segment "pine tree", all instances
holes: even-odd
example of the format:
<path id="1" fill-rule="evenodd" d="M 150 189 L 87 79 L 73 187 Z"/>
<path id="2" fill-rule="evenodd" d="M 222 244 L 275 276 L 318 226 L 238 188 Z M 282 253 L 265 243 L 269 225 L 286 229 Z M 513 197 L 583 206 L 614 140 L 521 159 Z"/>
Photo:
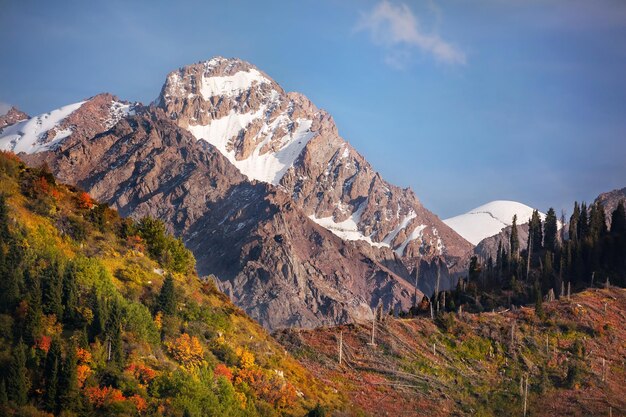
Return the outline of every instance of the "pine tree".
<path id="1" fill-rule="evenodd" d="M 62 299 L 64 307 L 64 321 L 73 325 L 77 324 L 79 320 L 78 313 L 78 301 L 79 295 L 78 286 L 76 278 L 76 268 L 73 262 L 71 263 L 66 270 L 63 277 L 63 286 Z"/>
<path id="2" fill-rule="evenodd" d="M 543 306 L 543 299 L 541 290 L 541 286 L 538 281 L 537 283 L 536 281 L 535 288 L 535 312 L 537 316 L 538 317 L 542 319 L 543 319 L 544 315 Z"/>
<path id="3" fill-rule="evenodd" d="M 89 296 L 91 305 L 93 306 L 93 319 L 90 328 L 90 340 L 95 340 L 95 338 L 103 334 L 106 330 L 106 326 L 109 315 L 108 305 L 104 299 L 98 295 L 97 289 L 94 286 L 91 291 Z"/>
<path id="4" fill-rule="evenodd" d="M 579 240 L 578 230 L 578 226 L 580 215 L 580 208 L 578 202 L 575 202 L 573 212 L 570 218 L 569 227 L 569 237 L 570 241 L 575 242 Z"/>
<path id="5" fill-rule="evenodd" d="M 510 253 L 511 259 L 517 260 L 519 255 L 519 240 L 517 226 L 517 215 L 514 215 L 512 221 L 512 226 L 510 238 Z"/>
<path id="6" fill-rule="evenodd" d="M 534 210 L 531 218 L 529 222 L 529 238 L 532 237 L 532 249 L 533 253 L 539 253 L 543 246 L 543 235 L 541 218 L 540 218 L 538 210 Z"/>
<path id="7" fill-rule="evenodd" d="M 557 234 L 558 228 L 557 223 L 557 219 L 555 211 L 553 208 L 549 208 L 546 217 L 544 224 L 544 249 L 554 252 L 557 246 Z"/>
<path id="8" fill-rule="evenodd" d="M 45 268 L 42 274 L 42 279 L 43 311 L 47 314 L 55 314 L 58 319 L 62 321 L 63 315 L 63 304 L 62 300 L 63 292 L 63 275 L 59 264 L 56 260 L 51 262 L 49 266 Z"/>
<path id="9" fill-rule="evenodd" d="M 43 377 L 45 385 L 45 391 L 43 400 L 45 409 L 50 412 L 56 412 L 58 404 L 57 400 L 58 392 L 59 371 L 61 367 L 62 356 L 60 341 L 56 338 L 52 341 L 45 360 Z"/>
<path id="10" fill-rule="evenodd" d="M 21 406 L 26 405 L 28 398 L 28 390 L 29 382 L 27 377 L 26 358 L 26 346 L 21 339 L 13 349 L 12 356 L 8 371 L 8 381 L 7 392 L 9 399 L 13 401 L 16 405 Z"/>
<path id="11" fill-rule="evenodd" d="M 8 398 L 5 379 L 3 378 L 0 382 L 0 411 L 1 411 L 8 406 Z"/>
<path id="12" fill-rule="evenodd" d="M 61 410 L 76 411 L 80 408 L 80 401 L 77 374 L 77 351 L 75 343 L 71 342 L 67 348 L 66 357 L 62 367 L 62 371 L 59 380 L 59 391 L 58 395 L 59 401 L 59 406 Z"/>
<path id="13" fill-rule="evenodd" d="M 116 366 L 122 367 L 124 363 L 124 355 L 122 334 L 123 320 L 123 313 L 121 304 L 118 301 L 113 302 L 106 327 L 108 331 L 106 331 L 108 343 L 110 343 L 111 359 Z"/>
<path id="14" fill-rule="evenodd" d="M 621 200 L 618 204 L 616 208 L 613 212 L 611 218 L 611 234 L 615 236 L 626 236 L 626 213 L 624 205 L 624 200 Z"/>
<path id="15" fill-rule="evenodd" d="M 174 315 L 176 312 L 176 297 L 175 293 L 174 282 L 172 276 L 168 274 L 165 279 L 161 288 L 157 301 L 157 311 L 160 311 L 168 315 Z"/>
<path id="16" fill-rule="evenodd" d="M 27 269 L 27 281 L 29 286 L 29 290 L 27 299 L 28 307 L 26 317 L 24 323 L 24 329 L 22 334 L 25 341 L 30 345 L 34 343 L 36 338 L 41 332 L 41 324 L 43 313 L 41 302 L 42 295 L 39 277 L 29 275 Z"/>
<path id="17" fill-rule="evenodd" d="M 578 239 L 582 241 L 586 239 L 588 235 L 589 231 L 588 212 L 586 203 L 582 202 L 580 209 L 580 215 L 578 219 L 577 225 L 577 229 Z"/>

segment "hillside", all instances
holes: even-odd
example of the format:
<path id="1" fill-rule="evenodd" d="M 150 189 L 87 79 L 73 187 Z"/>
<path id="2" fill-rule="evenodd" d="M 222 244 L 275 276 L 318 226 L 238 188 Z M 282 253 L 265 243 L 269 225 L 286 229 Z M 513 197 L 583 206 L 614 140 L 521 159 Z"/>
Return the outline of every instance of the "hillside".
<path id="1" fill-rule="evenodd" d="M 248 317 L 217 290 L 211 279 L 203 282 L 195 274 L 193 257 L 180 241 L 166 234 L 161 222 L 146 217 L 137 222 L 121 218 L 117 213 L 76 188 L 58 183 L 45 168 L 28 168 L 12 154 L 1 152 L 0 161 L 0 414 L 22 416 L 62 415 L 67 416 L 141 415 L 180 416 L 302 416 L 319 403 L 331 409 L 347 409 L 345 400 L 314 377 L 288 354 L 261 326 Z"/>
<path id="2" fill-rule="evenodd" d="M 434 321 L 424 317 L 395 319 L 391 315 L 376 323 L 375 346 L 370 345 L 372 323 L 367 323 L 307 331 L 296 330 L 280 332 L 277 336 L 289 351 L 329 386 L 346 393 L 349 398 L 373 416 L 500 416 L 523 415 L 523 395 L 520 388 L 528 376 L 527 404 L 529 416 L 593 416 L 624 415 L 626 408 L 623 383 L 626 379 L 626 330 L 623 325 L 626 315 L 626 289 L 613 287 L 609 289 L 595 289 L 543 304 L 545 317 L 540 319 L 532 308 L 524 307 L 518 310 L 476 314 L 444 313 Z M 344 346 L 342 366 L 338 364 L 338 347 L 340 336 Z"/>

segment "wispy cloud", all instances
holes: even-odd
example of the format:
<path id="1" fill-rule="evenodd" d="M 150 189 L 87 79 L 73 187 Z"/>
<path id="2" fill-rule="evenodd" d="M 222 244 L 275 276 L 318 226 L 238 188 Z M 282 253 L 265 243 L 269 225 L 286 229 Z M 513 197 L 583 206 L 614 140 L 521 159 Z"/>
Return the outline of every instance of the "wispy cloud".
<path id="1" fill-rule="evenodd" d="M 410 60 L 413 50 L 418 49 L 433 56 L 439 61 L 449 64 L 466 64 L 466 56 L 461 50 L 449 42 L 444 40 L 436 32 L 428 33 L 424 30 L 415 14 L 406 4 L 394 4 L 386 0 L 379 2 L 369 13 L 363 13 L 355 29 L 357 31 L 365 31 L 369 32 L 374 42 L 387 50 L 385 60 L 391 67 L 402 68 Z M 437 17 L 440 18 L 440 12 L 437 8 Z"/>

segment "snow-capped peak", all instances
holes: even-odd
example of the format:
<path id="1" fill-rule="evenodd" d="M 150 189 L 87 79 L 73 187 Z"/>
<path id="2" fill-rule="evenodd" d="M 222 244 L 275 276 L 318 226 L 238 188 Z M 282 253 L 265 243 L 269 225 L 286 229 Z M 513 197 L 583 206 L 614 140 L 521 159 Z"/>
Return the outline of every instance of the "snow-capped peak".
<path id="1" fill-rule="evenodd" d="M 443 220 L 447 225 L 472 244 L 476 245 L 482 240 L 488 237 L 498 234 L 504 228 L 511 225 L 513 216 L 517 214 L 517 224 L 523 224 L 528 222 L 534 210 L 533 208 L 524 204 L 514 201 L 498 200 L 486 204 L 473 209 L 466 213 L 450 218 Z M 540 213 L 541 220 L 545 219 L 545 213 Z"/>
<path id="2" fill-rule="evenodd" d="M 52 111 L 48 113 L 42 114 L 6 127 L 0 131 L 0 150 L 11 151 L 17 153 L 23 152 L 29 154 L 46 151 L 52 149 L 71 134 L 72 130 L 71 126 L 62 126 L 64 120 L 71 114 L 82 106 L 86 102 L 82 102 L 71 104 Z"/>

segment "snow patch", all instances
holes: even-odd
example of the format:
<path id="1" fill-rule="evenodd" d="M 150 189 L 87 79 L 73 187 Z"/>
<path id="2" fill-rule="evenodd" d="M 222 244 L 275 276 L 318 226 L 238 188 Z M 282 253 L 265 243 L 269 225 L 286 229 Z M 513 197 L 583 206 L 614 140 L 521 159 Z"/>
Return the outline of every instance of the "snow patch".
<path id="1" fill-rule="evenodd" d="M 388 245 L 392 245 L 391 244 L 400 231 L 407 227 L 411 220 L 417 217 L 416 213 L 411 209 L 409 213 L 396 228 L 389 233 L 382 241 Z"/>
<path id="2" fill-rule="evenodd" d="M 400 256 L 403 256 L 405 250 L 408 244 L 412 241 L 422 237 L 423 232 L 424 230 L 427 226 L 423 224 L 422 225 L 418 225 L 411 233 L 407 238 L 399 247 L 395 249 L 396 254 Z"/>
<path id="3" fill-rule="evenodd" d="M 11 151 L 17 153 L 23 152 L 29 154 L 47 151 L 53 149 L 73 132 L 70 128 L 58 130 L 58 125 L 72 113 L 81 107 L 85 101 L 69 105 L 15 124 L 7 127 L 0 131 L 0 150 Z M 54 128 L 55 132 L 51 132 Z"/>
<path id="4" fill-rule="evenodd" d="M 298 118 L 293 122 L 283 115 L 278 117 L 271 123 L 266 123 L 252 140 L 264 137 L 248 158 L 241 160 L 236 160 L 236 153 L 234 149 L 228 150 L 229 142 L 247 128 L 252 121 L 265 117 L 266 106 L 254 112 L 240 114 L 233 110 L 226 116 L 212 121 L 207 125 L 188 126 L 189 131 L 198 139 L 203 139 L 213 145 L 235 165 L 248 178 L 277 185 L 287 171 L 291 167 L 306 145 L 315 134 L 309 130 L 312 124 L 311 120 Z M 292 123 L 296 126 L 294 130 L 280 138 L 275 138 L 274 134 L 278 128 Z M 261 150 L 268 142 L 278 140 L 278 149 L 274 152 L 269 151 L 261 154 Z"/>
<path id="5" fill-rule="evenodd" d="M 255 69 L 250 69 L 247 71 L 241 71 L 229 76 L 214 76 L 202 77 L 202 81 L 200 89 L 200 93 L 205 100 L 209 100 L 211 97 L 222 96 L 235 96 L 247 90 L 256 84 L 267 84 L 272 82 Z"/>
<path id="6" fill-rule="evenodd" d="M 388 243 L 381 242 L 381 243 L 372 241 L 370 237 L 362 234 L 358 229 L 358 224 L 364 211 L 367 206 L 367 200 L 365 200 L 353 214 L 347 219 L 341 222 L 335 222 L 332 216 L 324 218 L 316 218 L 314 214 L 308 217 L 319 225 L 325 228 L 344 240 L 352 241 L 361 240 L 365 241 L 371 245 L 377 247 L 389 247 Z"/>
<path id="7" fill-rule="evenodd" d="M 106 129 L 109 129 L 117 124 L 122 118 L 133 115 L 135 114 L 134 105 L 117 101 L 113 101 L 111 104 L 109 118 L 105 121 L 105 125 Z"/>

